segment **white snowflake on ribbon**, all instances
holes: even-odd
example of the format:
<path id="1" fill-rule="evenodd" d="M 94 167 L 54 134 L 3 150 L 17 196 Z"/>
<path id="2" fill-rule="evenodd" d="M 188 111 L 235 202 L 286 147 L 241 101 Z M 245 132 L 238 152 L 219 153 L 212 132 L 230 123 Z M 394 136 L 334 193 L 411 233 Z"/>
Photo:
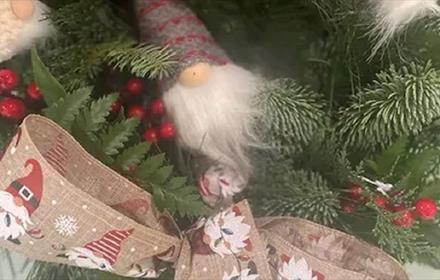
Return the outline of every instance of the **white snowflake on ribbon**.
<path id="1" fill-rule="evenodd" d="M 74 217 L 65 215 L 60 215 L 60 216 L 56 218 L 55 223 L 54 223 L 56 231 L 61 235 L 65 237 L 71 237 L 75 235 L 78 230 L 78 226 L 77 221 Z"/>

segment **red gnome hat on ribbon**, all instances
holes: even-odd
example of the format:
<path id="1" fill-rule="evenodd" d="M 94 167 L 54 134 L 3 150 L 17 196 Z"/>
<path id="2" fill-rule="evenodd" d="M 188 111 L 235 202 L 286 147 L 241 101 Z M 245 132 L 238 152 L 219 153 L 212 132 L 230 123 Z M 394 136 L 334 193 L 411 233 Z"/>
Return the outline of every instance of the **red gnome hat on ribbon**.
<path id="1" fill-rule="evenodd" d="M 127 238 L 133 233 L 133 228 L 128 230 L 114 230 L 110 231 L 104 235 L 101 239 L 87 243 L 84 247 L 90 250 L 95 253 L 100 253 L 104 259 L 106 259 L 112 266 L 116 261 L 118 256 L 121 250 L 121 245 L 123 241 Z"/>
<path id="2" fill-rule="evenodd" d="M 21 198 L 24 206 L 27 210 L 30 217 L 39 206 L 40 202 L 42 198 L 43 188 L 43 176 L 42 169 L 38 161 L 31 159 L 26 161 L 25 165 L 26 169 L 29 165 L 33 166 L 31 172 L 25 177 L 16 180 L 11 183 L 5 191 L 11 193 L 15 197 Z"/>

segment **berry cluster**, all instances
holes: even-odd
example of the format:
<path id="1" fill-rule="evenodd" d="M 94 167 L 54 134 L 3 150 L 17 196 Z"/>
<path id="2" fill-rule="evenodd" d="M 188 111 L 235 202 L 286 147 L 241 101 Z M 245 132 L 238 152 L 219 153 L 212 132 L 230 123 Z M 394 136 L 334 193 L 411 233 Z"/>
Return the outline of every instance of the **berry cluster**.
<path id="1" fill-rule="evenodd" d="M 341 212 L 348 214 L 354 212 L 357 206 L 371 201 L 378 207 L 385 210 L 396 214 L 396 217 L 392 221 L 394 225 L 405 228 L 411 227 L 416 219 L 418 218 L 422 220 L 432 220 L 436 218 L 438 210 L 437 204 L 433 199 L 426 197 L 419 198 L 413 203 L 393 203 L 391 198 L 386 197 L 377 193 L 372 197 L 366 196 L 364 189 L 361 185 L 354 183 L 350 183 L 347 188 L 344 198 L 341 201 Z"/>
<path id="2" fill-rule="evenodd" d="M 0 117 L 11 121 L 18 122 L 22 120 L 26 115 L 29 111 L 27 105 L 31 105 L 37 103 L 43 102 L 43 95 L 35 82 L 32 82 L 27 85 L 25 94 L 25 98 L 23 98 L 18 90 L 20 85 L 20 78 L 18 74 L 14 71 L 10 69 L 0 69 Z"/>
<path id="3" fill-rule="evenodd" d="M 147 106 L 142 105 L 141 102 L 137 102 L 127 105 L 126 111 L 127 117 L 134 118 L 139 118 L 143 121 L 147 128 L 145 130 L 143 134 L 144 139 L 150 143 L 156 143 L 160 140 L 166 140 L 173 139 L 177 133 L 173 123 L 164 119 L 165 113 L 165 104 L 161 98 L 155 98 L 149 102 Z M 125 85 L 121 94 L 125 102 L 126 101 L 140 99 L 141 94 L 146 90 L 142 80 L 137 78 L 130 78 Z M 111 111 L 116 114 L 120 112 L 124 104 L 119 100 L 113 104 Z"/>

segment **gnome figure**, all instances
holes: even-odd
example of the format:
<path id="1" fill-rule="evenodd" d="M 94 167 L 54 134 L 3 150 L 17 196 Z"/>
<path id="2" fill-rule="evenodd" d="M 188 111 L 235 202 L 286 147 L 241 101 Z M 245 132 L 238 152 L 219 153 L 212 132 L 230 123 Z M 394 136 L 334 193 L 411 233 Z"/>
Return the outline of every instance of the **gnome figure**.
<path id="1" fill-rule="evenodd" d="M 43 3 L 36 0 L 0 0 L 0 7 L 0 62 L 7 60 L 21 51 L 30 48 L 32 44 L 37 38 L 44 37 L 50 34 L 52 29 L 46 19 L 45 13 L 49 10 Z"/>
<path id="2" fill-rule="evenodd" d="M 68 250 L 65 254 L 59 257 L 67 257 L 69 261 L 73 262 L 75 265 L 86 268 L 103 270 L 104 271 L 112 271 L 112 267 L 115 263 L 121 250 L 122 242 L 128 238 L 133 232 L 133 228 L 128 230 L 113 230 L 106 233 L 101 239 L 87 243 L 84 247 L 74 247 Z"/>
<path id="3" fill-rule="evenodd" d="M 177 128 L 177 135 L 179 144 L 195 154 L 209 158 L 213 164 L 222 164 L 230 169 L 239 174 L 243 181 L 238 185 L 245 185 L 251 172 L 251 165 L 246 153 L 248 147 L 256 144 L 256 139 L 253 129 L 253 122 L 257 111 L 252 104 L 253 98 L 257 91 L 258 79 L 250 72 L 234 64 L 217 44 L 204 25 L 197 17 L 182 1 L 172 0 L 135 0 L 142 41 L 153 43 L 168 47 L 174 51 L 178 60 L 178 70 L 175 76 L 161 83 L 164 101 L 168 115 L 174 122 Z"/>
<path id="4" fill-rule="evenodd" d="M 43 178 L 41 166 L 35 159 L 30 159 L 25 162 L 25 167 L 31 166 L 32 168 L 30 172 L 26 177 L 18 179 L 12 182 L 4 191 L 0 191 L 0 237 L 18 244 L 20 244 L 18 237 L 27 233 L 30 225 L 32 225 L 31 216 L 38 207 L 42 198 L 43 190 Z"/>

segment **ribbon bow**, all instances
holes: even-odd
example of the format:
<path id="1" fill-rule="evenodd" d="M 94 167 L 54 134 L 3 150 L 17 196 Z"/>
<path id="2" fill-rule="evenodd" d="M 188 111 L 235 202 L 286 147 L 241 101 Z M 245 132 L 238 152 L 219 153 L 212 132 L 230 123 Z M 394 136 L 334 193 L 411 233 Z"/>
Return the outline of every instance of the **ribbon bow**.
<path id="1" fill-rule="evenodd" d="M 41 116 L 31 115 L 25 119 L 19 130 L 0 159 L 0 174 L 3 184 L 0 193 L 0 246 L 37 260 L 67 264 L 112 272 L 124 276 L 147 278 L 157 278 L 164 266 L 162 262 L 173 262 L 175 269 L 175 279 L 299 279 L 316 280 L 347 279 L 356 280 L 365 279 L 408 280 L 405 272 L 397 262 L 379 249 L 343 233 L 302 219 L 285 217 L 263 218 L 254 219 L 247 202 L 243 201 L 211 217 L 201 220 L 185 233 L 179 233 L 171 217 L 156 211 L 150 195 L 89 155 L 67 132 L 51 121 Z"/>

